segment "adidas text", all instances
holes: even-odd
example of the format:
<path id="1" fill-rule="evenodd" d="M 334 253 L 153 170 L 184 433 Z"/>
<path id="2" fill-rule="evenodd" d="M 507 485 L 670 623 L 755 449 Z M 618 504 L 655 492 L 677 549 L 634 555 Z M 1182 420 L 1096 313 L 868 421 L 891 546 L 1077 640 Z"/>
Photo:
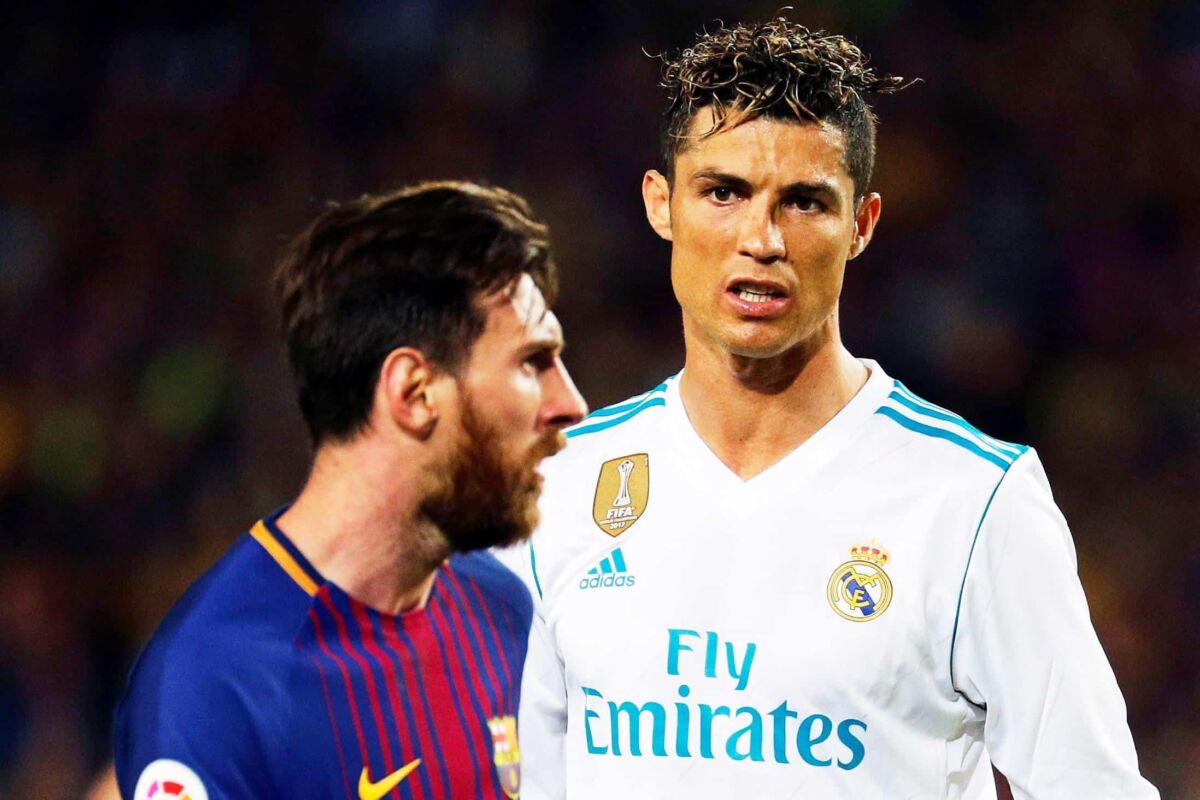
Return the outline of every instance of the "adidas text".
<path id="1" fill-rule="evenodd" d="M 604 575 L 591 575 L 580 579 L 579 588 L 582 589 L 607 588 L 612 587 L 633 586 L 636 580 L 636 576 L 623 574 L 608 574 Z"/>

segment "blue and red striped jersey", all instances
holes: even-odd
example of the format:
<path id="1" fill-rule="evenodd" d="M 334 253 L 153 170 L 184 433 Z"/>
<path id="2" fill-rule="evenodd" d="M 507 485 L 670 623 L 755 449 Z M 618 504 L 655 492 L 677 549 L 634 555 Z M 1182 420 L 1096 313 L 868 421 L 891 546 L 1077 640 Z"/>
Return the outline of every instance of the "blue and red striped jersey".
<path id="1" fill-rule="evenodd" d="M 185 593 L 140 655 L 115 718 L 114 751 L 122 797 L 139 800 L 288 797 L 293 800 L 343 798 L 353 800 L 518 797 L 521 763 L 514 722 L 533 605 L 522 582 L 486 552 L 454 555 L 439 569 L 427 606 L 398 616 L 381 613 L 359 602 L 319 575 L 276 525 L 281 509 L 261 521 Z"/>

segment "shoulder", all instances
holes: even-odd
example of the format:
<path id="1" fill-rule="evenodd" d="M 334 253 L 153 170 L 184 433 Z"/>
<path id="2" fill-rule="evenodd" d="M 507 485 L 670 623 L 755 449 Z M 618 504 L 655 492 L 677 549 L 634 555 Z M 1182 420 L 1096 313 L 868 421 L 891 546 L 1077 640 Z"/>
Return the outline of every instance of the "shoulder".
<path id="1" fill-rule="evenodd" d="M 519 576 L 487 550 L 453 555 L 449 562 L 453 574 L 471 584 L 469 588 L 474 600 L 479 600 L 489 607 L 498 606 L 507 609 L 527 626 L 532 615 L 532 602 L 529 590 Z"/>
<path id="2" fill-rule="evenodd" d="M 1006 559 L 1010 564 L 1022 559 L 1028 561 L 1058 559 L 1073 572 L 1077 567 L 1074 546 L 1067 522 L 1055 501 L 1043 466 L 1036 452 L 1030 447 L 1005 475 L 990 497 L 981 522 L 981 529 L 986 528 L 985 549 L 995 559 Z"/>
<path id="3" fill-rule="evenodd" d="M 915 474 L 925 476 L 948 485 L 961 487 L 964 482 L 995 487 L 1016 463 L 1031 449 L 1027 446 L 1004 441 L 986 434 L 958 414 L 928 401 L 914 393 L 898 380 L 893 380 L 889 392 L 874 412 L 874 443 L 899 459 Z"/>
<path id="4" fill-rule="evenodd" d="M 569 442 L 568 452 L 573 448 L 578 452 L 600 447 L 616 438 L 633 433 L 644 433 L 646 429 L 661 423 L 661 417 L 667 405 L 668 386 L 679 376 L 671 376 L 651 389 L 615 404 L 592 411 L 583 421 L 565 431 Z"/>
<path id="5" fill-rule="evenodd" d="M 582 503 L 590 508 L 597 481 L 606 464 L 614 469 L 619 461 L 654 450 L 663 443 L 671 385 L 677 380 L 678 376 L 672 376 L 648 391 L 616 404 L 596 410 L 580 423 L 567 430 L 568 444 L 563 451 L 543 462 L 541 469 L 546 481 L 540 504 L 544 527 L 564 509 L 576 509 Z"/>
<path id="6" fill-rule="evenodd" d="M 257 760 L 261 720 L 280 717 L 278 708 L 264 712 L 265 705 L 286 695 L 277 688 L 286 678 L 294 634 L 303 623 L 310 598 L 285 576 L 249 535 L 243 535 L 223 558 L 190 587 L 159 627 L 138 658 L 117 711 L 113 746 L 123 789 L 129 793 L 145 766 L 161 758 L 177 759 L 197 770 Z"/>
<path id="7" fill-rule="evenodd" d="M 185 680 L 210 682 L 214 675 L 231 674 L 244 675 L 243 667 L 277 651 L 281 645 L 289 649 L 293 636 L 303 622 L 311 599 L 287 577 L 254 539 L 243 534 L 227 553 L 189 588 L 164 619 L 139 658 L 131 678 L 131 691 L 158 684 L 174 686 Z"/>
<path id="8" fill-rule="evenodd" d="M 1028 549 L 1031 558 L 1062 557 L 1074 564 L 1074 553 L 1067 525 L 1055 503 L 1045 471 L 1034 447 L 1008 442 L 988 435 L 959 415 L 918 396 L 900 382 L 896 381 L 873 415 L 874 430 L 869 451 L 884 467 L 875 474 L 886 477 L 895 490 L 917 495 L 958 516 L 966 550 L 965 569 L 978 571 L 970 564 L 981 556 L 976 545 L 982 543 L 982 557 L 990 559 L 1015 543 L 1009 556 Z"/>
<path id="9" fill-rule="evenodd" d="M 592 516 L 594 501 L 602 481 L 620 481 L 622 462 L 631 461 L 632 484 L 645 480 L 645 469 L 637 466 L 647 464 L 648 454 L 660 451 L 665 443 L 676 375 L 666 379 L 647 391 L 593 412 L 579 424 L 567 430 L 568 444 L 563 451 L 544 462 L 541 469 L 546 481 L 539 505 L 541 521 L 530 542 L 501 552 L 500 557 L 522 577 L 536 598 L 543 598 L 548 588 L 545 579 L 561 572 L 564 565 L 611 547 L 612 537 L 600 535 Z"/>

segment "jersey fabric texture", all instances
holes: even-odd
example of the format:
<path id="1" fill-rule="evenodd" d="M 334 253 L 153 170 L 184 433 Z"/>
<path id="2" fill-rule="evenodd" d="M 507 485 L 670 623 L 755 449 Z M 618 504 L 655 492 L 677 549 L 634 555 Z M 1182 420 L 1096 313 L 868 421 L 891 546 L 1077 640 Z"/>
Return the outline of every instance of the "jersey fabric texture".
<path id="1" fill-rule="evenodd" d="M 503 554 L 534 592 L 535 613 L 519 720 L 525 759 L 524 800 L 657 797 L 886 798 L 995 798 L 991 763 L 1008 777 L 1017 798 L 1154 798 L 1158 794 L 1139 774 L 1122 696 L 1090 622 L 1069 533 L 1034 450 L 992 439 L 954 414 L 920 399 L 868 360 L 870 378 L 849 404 L 803 445 L 748 482 L 724 466 L 693 431 L 680 400 L 677 377 L 628 402 L 597 411 L 571 430 L 568 449 L 546 463 L 541 526 L 529 544 Z"/>
<path id="2" fill-rule="evenodd" d="M 184 595 L 139 657 L 116 717 L 114 751 L 122 797 L 132 800 L 167 797 L 250 798 L 413 798 L 498 798 L 518 796 L 520 764 L 514 724 L 532 609 L 528 592 L 518 578 L 486 552 L 452 556 L 439 571 L 426 607 L 394 617 L 365 606 L 319 575 L 276 525 L 279 511 L 259 523 Z"/>

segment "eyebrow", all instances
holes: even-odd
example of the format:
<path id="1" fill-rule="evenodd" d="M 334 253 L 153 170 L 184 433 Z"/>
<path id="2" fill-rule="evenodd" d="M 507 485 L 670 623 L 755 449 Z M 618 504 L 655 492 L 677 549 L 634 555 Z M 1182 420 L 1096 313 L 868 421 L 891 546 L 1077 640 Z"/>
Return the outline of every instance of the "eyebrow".
<path id="1" fill-rule="evenodd" d="M 520 357 L 525 358 L 542 353 L 555 354 L 560 355 L 566 348 L 565 340 L 561 336 L 543 335 L 524 344 L 519 351 Z"/>
<path id="2" fill-rule="evenodd" d="M 525 347 L 531 350 L 547 348 L 561 350 L 565 345 L 564 332 L 560 322 L 555 318 L 548 324 L 542 325 L 547 316 L 552 316 L 552 310 L 546 303 L 538 320 L 531 325 L 527 325 L 528 339 Z"/>
<path id="3" fill-rule="evenodd" d="M 785 197 L 818 194 L 837 198 L 836 188 L 830 181 L 820 180 L 815 182 L 799 181 L 788 184 L 781 189 L 780 194 Z M 736 190 L 749 193 L 754 186 L 747 180 L 738 176 L 714 170 L 706 170 L 695 172 L 691 177 L 691 181 L 709 181 L 721 184 Z"/>
<path id="4" fill-rule="evenodd" d="M 713 170 L 700 170 L 692 175 L 691 182 L 702 181 L 706 181 L 720 184 L 736 190 L 748 193 L 753 187 L 751 183 L 745 179 L 734 175 Z"/>

